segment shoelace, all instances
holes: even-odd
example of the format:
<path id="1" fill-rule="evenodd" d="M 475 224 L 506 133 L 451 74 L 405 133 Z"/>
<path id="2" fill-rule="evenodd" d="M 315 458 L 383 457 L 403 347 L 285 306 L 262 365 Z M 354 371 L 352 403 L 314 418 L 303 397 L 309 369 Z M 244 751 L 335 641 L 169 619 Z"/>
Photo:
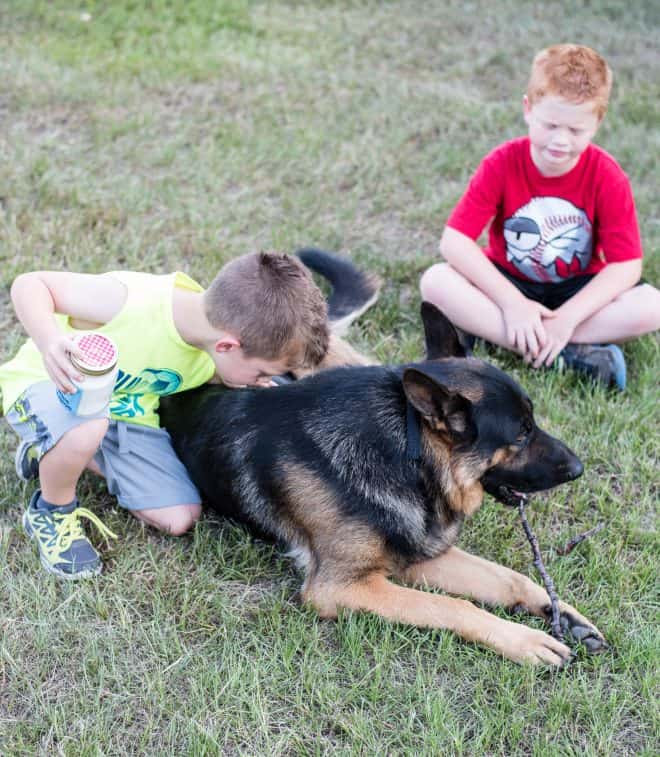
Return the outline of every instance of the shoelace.
<path id="1" fill-rule="evenodd" d="M 91 521 L 103 536 L 115 539 L 119 537 L 101 522 L 102 521 L 92 512 L 86 508 L 78 507 L 70 513 L 62 514 L 55 512 L 52 517 L 56 524 L 58 534 L 55 542 L 52 547 L 48 549 L 49 554 L 58 553 L 60 549 L 64 551 L 69 548 L 76 539 L 84 539 L 85 537 L 79 518 L 84 517 Z"/>

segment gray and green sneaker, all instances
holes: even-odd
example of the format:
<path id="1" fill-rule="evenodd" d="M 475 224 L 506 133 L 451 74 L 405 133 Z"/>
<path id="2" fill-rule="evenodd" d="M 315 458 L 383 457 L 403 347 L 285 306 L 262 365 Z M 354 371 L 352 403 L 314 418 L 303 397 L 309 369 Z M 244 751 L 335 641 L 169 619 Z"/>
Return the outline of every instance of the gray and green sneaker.
<path id="1" fill-rule="evenodd" d="M 38 478 L 39 472 L 39 457 L 37 448 L 28 441 L 24 440 L 18 446 L 15 456 L 15 469 L 19 478 L 24 481 L 29 481 Z"/>
<path id="2" fill-rule="evenodd" d="M 100 573 L 102 569 L 102 563 L 100 557 L 83 532 L 80 518 L 86 518 L 92 521 L 103 535 L 118 538 L 92 512 L 75 504 L 67 507 L 53 510 L 36 506 L 41 493 L 38 489 L 31 497 L 28 507 L 23 516 L 23 526 L 28 536 L 37 542 L 41 563 L 46 571 L 59 577 L 69 580 L 91 577 Z"/>
<path id="3" fill-rule="evenodd" d="M 626 364 L 622 350 L 616 344 L 583 344 L 569 343 L 559 354 L 557 361 L 559 368 L 565 367 L 588 376 L 593 380 L 609 387 L 614 387 L 623 392 L 626 386 Z"/>

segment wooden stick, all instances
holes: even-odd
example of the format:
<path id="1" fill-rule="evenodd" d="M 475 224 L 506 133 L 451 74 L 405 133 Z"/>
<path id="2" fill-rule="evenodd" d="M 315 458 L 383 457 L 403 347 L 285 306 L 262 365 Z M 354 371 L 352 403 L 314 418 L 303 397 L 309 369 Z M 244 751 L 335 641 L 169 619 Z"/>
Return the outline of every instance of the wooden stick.
<path id="1" fill-rule="evenodd" d="M 556 550 L 558 554 L 563 556 L 568 554 L 580 543 L 586 539 L 604 529 L 605 523 L 601 523 L 596 526 L 588 530 L 573 537 L 565 544 L 563 548 L 557 548 Z"/>
<path id="2" fill-rule="evenodd" d="M 542 578 L 545 588 L 550 600 L 552 617 L 551 622 L 552 634 L 554 638 L 563 643 L 564 639 L 560 622 L 559 599 L 554 586 L 553 580 L 549 575 L 543 563 L 537 538 L 531 529 L 525 513 L 525 506 L 528 502 L 528 497 L 524 495 L 520 497 L 518 505 L 520 516 L 525 533 L 532 548 L 534 559 L 534 564 Z"/>

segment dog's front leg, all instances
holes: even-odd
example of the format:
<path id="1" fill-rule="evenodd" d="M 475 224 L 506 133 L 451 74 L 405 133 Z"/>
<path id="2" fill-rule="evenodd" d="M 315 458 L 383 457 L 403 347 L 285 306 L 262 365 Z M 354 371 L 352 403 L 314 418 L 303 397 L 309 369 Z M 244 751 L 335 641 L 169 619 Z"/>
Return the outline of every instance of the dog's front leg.
<path id="1" fill-rule="evenodd" d="M 407 623 L 422 627 L 443 628 L 454 631 L 467 640 L 480 643 L 517 662 L 543 663 L 559 666 L 571 656 L 569 648 L 543 632 L 531 629 L 523 625 L 501 619 L 467 601 L 421 591 L 392 584 L 383 574 L 375 573 L 360 581 L 344 584 L 325 581 L 312 581 L 304 590 L 304 599 L 314 605 L 323 617 L 335 617 L 340 607 L 373 612 L 391 621 Z"/>
<path id="2" fill-rule="evenodd" d="M 549 620 L 551 613 L 548 595 L 542 587 L 530 579 L 508 568 L 462 551 L 453 546 L 440 557 L 418 563 L 407 569 L 401 578 L 408 583 L 438 587 L 450 593 L 464 595 L 490 605 L 499 605 L 509 608 L 521 607 L 533 614 Z M 560 602 L 560 621 L 564 631 L 568 631 L 577 639 L 583 642 L 589 651 L 598 653 L 608 645 L 597 628 L 568 603 Z"/>

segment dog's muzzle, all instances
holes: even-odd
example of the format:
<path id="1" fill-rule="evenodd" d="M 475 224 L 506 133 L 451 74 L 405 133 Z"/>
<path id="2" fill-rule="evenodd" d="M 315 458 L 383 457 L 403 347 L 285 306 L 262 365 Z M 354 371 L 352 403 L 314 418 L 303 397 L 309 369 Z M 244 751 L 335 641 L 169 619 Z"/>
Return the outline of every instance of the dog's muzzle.
<path id="1" fill-rule="evenodd" d="M 529 494 L 538 491 L 543 491 L 545 487 L 534 488 L 529 486 L 529 482 L 520 481 L 516 486 L 501 482 L 501 475 L 497 474 L 494 469 L 482 476 L 481 481 L 484 490 L 498 501 L 507 506 L 518 507 L 522 501 L 525 505 Z M 583 463 L 575 456 L 571 454 L 571 457 L 555 468 L 554 480 L 550 488 L 576 479 L 581 476 L 584 470 Z"/>

